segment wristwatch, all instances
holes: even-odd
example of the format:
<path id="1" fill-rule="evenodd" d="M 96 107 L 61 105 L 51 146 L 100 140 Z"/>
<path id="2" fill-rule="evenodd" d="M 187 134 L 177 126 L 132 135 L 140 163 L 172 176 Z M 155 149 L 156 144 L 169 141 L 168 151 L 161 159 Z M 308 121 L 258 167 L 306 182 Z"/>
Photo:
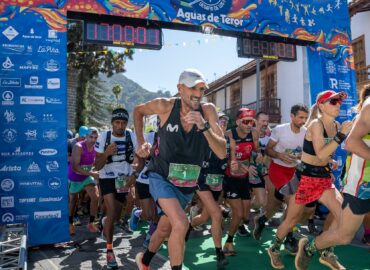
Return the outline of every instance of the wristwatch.
<path id="1" fill-rule="evenodd" d="M 204 124 L 204 128 L 199 130 L 201 131 L 199 132 L 203 132 L 202 133 L 210 129 L 210 125 L 208 121 L 207 120 Z"/>

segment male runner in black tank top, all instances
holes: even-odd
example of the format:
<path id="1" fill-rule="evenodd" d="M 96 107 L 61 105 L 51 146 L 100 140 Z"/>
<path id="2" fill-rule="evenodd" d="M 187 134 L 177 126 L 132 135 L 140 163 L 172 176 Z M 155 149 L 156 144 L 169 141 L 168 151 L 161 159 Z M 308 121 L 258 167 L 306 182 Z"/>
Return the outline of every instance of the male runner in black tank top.
<path id="1" fill-rule="evenodd" d="M 205 159 L 209 148 L 221 159 L 226 158 L 226 142 L 217 123 L 218 118 L 214 105 L 209 103 L 201 103 L 204 91 L 208 88 L 205 78 L 197 69 L 187 69 L 181 73 L 177 87 L 181 98 L 159 98 L 137 106 L 134 110 L 134 121 L 138 142 L 138 155 L 144 158 L 149 155 L 150 145 L 144 141 L 143 132 L 143 116 L 157 114 L 161 123 L 158 132 L 158 144 L 148 168 L 148 173 L 151 195 L 164 213 L 161 217 L 156 231 L 152 236 L 148 248 L 144 254 L 140 253 L 136 256 L 136 262 L 140 269 L 148 269 L 150 261 L 164 240 L 168 236 L 169 256 L 172 269 L 181 269 L 183 260 L 185 237 L 189 224 L 184 209 L 191 199 L 195 190 L 202 163 Z"/>

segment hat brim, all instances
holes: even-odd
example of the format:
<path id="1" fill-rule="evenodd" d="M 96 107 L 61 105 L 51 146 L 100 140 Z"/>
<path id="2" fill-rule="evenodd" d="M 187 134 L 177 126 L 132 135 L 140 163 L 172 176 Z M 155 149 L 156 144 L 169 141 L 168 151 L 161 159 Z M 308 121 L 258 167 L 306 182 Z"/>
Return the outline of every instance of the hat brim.
<path id="1" fill-rule="evenodd" d="M 192 85 L 187 85 L 189 84 L 184 83 L 187 87 L 191 88 L 195 86 L 200 83 L 204 83 L 207 89 L 209 89 L 209 86 L 208 85 L 204 80 L 200 79 L 199 80 L 195 80 Z"/>

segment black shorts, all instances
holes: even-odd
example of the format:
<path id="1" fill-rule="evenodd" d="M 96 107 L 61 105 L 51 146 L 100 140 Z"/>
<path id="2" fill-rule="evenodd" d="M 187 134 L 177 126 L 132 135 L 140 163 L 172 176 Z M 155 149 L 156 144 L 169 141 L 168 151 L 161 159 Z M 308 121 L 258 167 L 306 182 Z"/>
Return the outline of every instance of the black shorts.
<path id="1" fill-rule="evenodd" d="M 265 188 L 265 182 L 264 177 L 259 177 L 260 181 L 259 183 L 254 183 L 248 182 L 250 183 L 250 187 L 251 189 L 256 188 Z"/>
<path id="2" fill-rule="evenodd" d="M 348 205 L 353 213 L 353 214 L 358 215 L 364 215 L 370 212 L 370 199 L 361 199 L 351 195 L 347 193 L 343 193 L 343 200 L 342 209 L 346 208 L 347 206 Z"/>
<path id="3" fill-rule="evenodd" d="M 223 189 L 224 191 L 224 197 L 227 199 L 236 199 L 249 200 L 251 199 L 250 190 L 250 186 L 249 182 L 248 177 L 240 178 L 234 178 L 226 176 L 225 176 Z"/>
<path id="4" fill-rule="evenodd" d="M 145 184 L 140 182 L 136 182 L 135 187 L 136 188 L 135 191 L 141 201 L 142 200 L 152 198 L 150 193 L 149 190 L 149 184 Z"/>
<path id="5" fill-rule="evenodd" d="M 101 192 L 101 194 L 102 196 L 110 194 L 114 194 L 116 200 L 122 203 L 125 203 L 128 192 L 124 193 L 117 193 L 117 191 L 115 185 L 115 178 L 105 178 L 103 179 L 99 179 L 99 185 Z"/>

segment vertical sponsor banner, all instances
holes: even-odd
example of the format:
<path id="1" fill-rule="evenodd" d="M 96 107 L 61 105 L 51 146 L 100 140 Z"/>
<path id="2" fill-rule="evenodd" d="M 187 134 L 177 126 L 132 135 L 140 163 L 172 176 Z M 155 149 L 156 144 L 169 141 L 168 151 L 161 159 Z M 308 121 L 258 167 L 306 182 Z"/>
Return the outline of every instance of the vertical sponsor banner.
<path id="1" fill-rule="evenodd" d="M 336 120 L 337 120 L 341 123 L 346 120 L 351 120 L 354 115 L 354 107 L 357 103 L 357 97 L 355 71 L 353 56 L 351 47 L 340 45 L 327 47 L 323 47 L 323 45 L 315 45 L 317 46 L 307 48 L 309 69 L 310 87 L 311 103 L 315 104 L 317 94 L 325 90 L 333 90 L 337 92 L 343 91 L 347 93 L 348 96 L 341 106 L 340 113 Z M 339 188 L 341 184 L 340 178 L 343 166 L 345 165 L 346 157 L 346 152 L 344 149 L 344 144 L 338 147 L 333 158 L 338 162 L 338 169 L 333 171 L 336 179 L 336 186 Z"/>
<path id="2" fill-rule="evenodd" d="M 1 100 L 0 113 L 1 121 L 0 136 L 0 192 L 1 204 L 0 223 L 28 223 L 29 245 L 35 245 L 69 241 L 68 222 L 68 200 L 66 130 L 66 19 L 64 15 L 56 10 L 49 9 L 33 8 L 8 7 L 8 20 L 0 20 L 0 96 Z"/>

